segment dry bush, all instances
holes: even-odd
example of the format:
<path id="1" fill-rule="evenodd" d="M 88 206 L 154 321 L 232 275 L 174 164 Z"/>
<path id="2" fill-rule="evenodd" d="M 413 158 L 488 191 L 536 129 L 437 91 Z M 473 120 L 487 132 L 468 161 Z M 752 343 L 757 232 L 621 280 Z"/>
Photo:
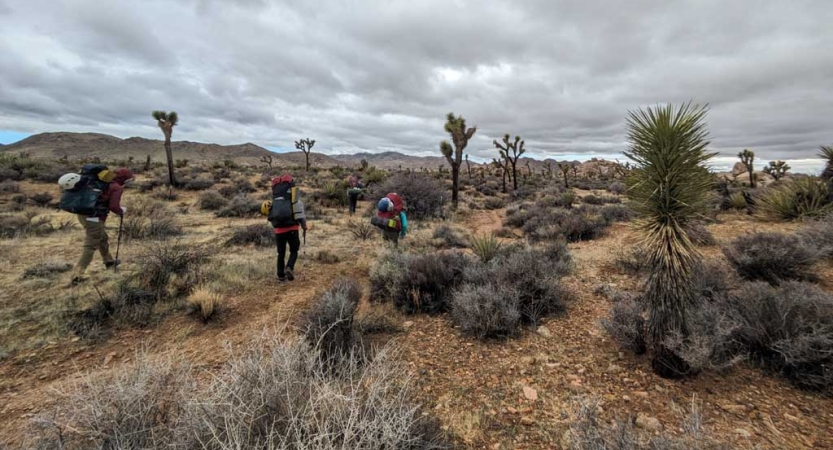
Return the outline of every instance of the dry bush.
<path id="1" fill-rule="evenodd" d="M 316 261 L 323 264 L 336 264 L 340 262 L 341 258 L 336 254 L 327 250 L 321 250 L 316 254 L 315 259 Z"/>
<path id="2" fill-rule="evenodd" d="M 640 275 L 645 273 L 649 268 L 649 256 L 647 251 L 643 245 L 635 245 L 628 247 L 620 247 L 613 251 L 613 265 L 618 269 L 624 273 L 632 275 Z"/>
<path id="3" fill-rule="evenodd" d="M 227 205 L 215 213 L 216 217 L 225 218 L 235 217 L 240 218 L 250 217 L 261 214 L 260 213 L 261 204 L 257 201 L 252 199 L 246 194 L 238 194 L 229 201 Z"/>
<path id="4" fill-rule="evenodd" d="M 398 193 L 403 199 L 406 205 L 408 217 L 419 220 L 442 216 L 445 199 L 450 197 L 450 193 L 442 183 L 426 175 L 414 173 L 401 173 L 390 177 L 386 181 L 374 186 L 370 197 L 374 211 L 379 199 L 391 192 Z"/>
<path id="5" fill-rule="evenodd" d="M 635 213 L 632 209 L 625 205 L 621 205 L 609 204 L 611 205 L 606 205 L 599 209 L 599 213 L 607 223 L 622 222 L 627 222 L 631 220 L 635 217 Z"/>
<path id="6" fill-rule="evenodd" d="M 275 233 L 273 228 L 268 225 L 260 224 L 254 224 L 242 227 L 235 227 L 232 232 L 232 236 L 225 242 L 224 246 L 238 246 L 253 245 L 257 247 L 267 247 L 275 245 Z"/>
<path id="7" fill-rule="evenodd" d="M 207 191 L 200 194 L 198 198 L 198 207 L 203 210 L 216 211 L 222 209 L 228 204 L 228 200 L 218 192 L 213 190 Z"/>
<path id="8" fill-rule="evenodd" d="M 697 246 L 711 246 L 716 244 L 716 241 L 712 233 L 706 228 L 702 222 L 698 221 L 687 223 L 685 230 L 690 240 Z"/>
<path id="9" fill-rule="evenodd" d="M 377 234 L 377 229 L 367 221 L 358 221 L 360 222 L 350 223 L 349 228 L 351 233 L 357 240 L 365 241 L 373 237 Z"/>
<path id="10" fill-rule="evenodd" d="M 570 210 L 559 207 L 540 207 L 540 204 L 524 203 L 507 209 L 507 216 L 504 225 L 522 229 L 529 239 L 534 242 L 554 240 L 562 237 L 571 242 L 589 240 L 601 236 L 609 225 L 607 219 L 594 210 L 585 208 L 576 210 Z"/>
<path id="11" fill-rule="evenodd" d="M 0 214 L 0 238 L 8 238 L 6 239 L 44 236 L 59 230 L 52 225 L 49 217 L 37 217 L 37 213 L 31 213 L 22 215 Z"/>
<path id="12" fill-rule="evenodd" d="M 504 208 L 506 206 L 506 202 L 503 199 L 495 197 L 489 197 L 484 201 L 483 205 L 484 209 L 489 210 L 496 210 Z"/>
<path id="13" fill-rule="evenodd" d="M 749 351 L 754 360 L 785 377 L 798 386 L 804 388 L 833 392 L 833 295 L 811 284 L 788 281 L 775 288 L 763 282 L 747 283 L 729 300 L 739 326 L 739 338 Z"/>
<path id="14" fill-rule="evenodd" d="M 16 182 L 12 181 L 2 181 L 0 184 L 0 193 L 10 193 L 12 194 L 20 192 L 20 184 Z"/>
<path id="15" fill-rule="evenodd" d="M 818 249 L 822 256 L 829 259 L 833 257 L 833 214 L 821 220 L 810 223 L 805 229 L 799 231 L 799 235 L 807 247 Z"/>
<path id="16" fill-rule="evenodd" d="M 739 237 L 723 248 L 723 252 L 740 277 L 752 281 L 759 280 L 766 281 L 772 284 L 778 284 L 785 280 L 802 280 L 813 279 L 813 275 L 808 270 L 820 258 L 819 250 L 809 247 L 798 236 L 766 232 L 744 235 Z"/>
<path id="17" fill-rule="evenodd" d="M 619 195 L 620 195 L 626 192 L 627 188 L 625 184 L 623 182 L 619 181 L 614 181 L 608 186 L 607 190 L 612 193 Z"/>
<path id="18" fill-rule="evenodd" d="M 451 302 L 451 314 L 454 321 L 460 328 L 463 333 L 482 339 L 494 337 L 503 337 L 516 335 L 520 329 L 521 316 L 518 303 L 519 296 L 512 286 L 478 285 L 465 285 L 456 292 Z"/>
<path id="19" fill-rule="evenodd" d="M 593 194 L 589 194 L 581 198 L 582 203 L 593 205 L 614 204 L 622 203 L 620 197 L 605 195 L 601 196 L 597 196 Z"/>
<path id="20" fill-rule="evenodd" d="M 123 238 L 128 241 L 132 239 L 166 239 L 183 235 L 184 231 L 175 218 L 171 217 L 158 216 L 144 217 L 133 215 L 127 215 L 123 222 Z"/>
<path id="21" fill-rule="evenodd" d="M 371 273 L 371 300 L 382 303 L 392 301 L 397 308 L 406 313 L 415 313 L 419 312 L 434 313 L 446 311 L 453 290 L 462 280 L 463 270 L 472 262 L 464 254 L 456 252 L 442 252 L 433 254 L 423 255 L 398 254 L 390 253 L 381 257 Z"/>
<path id="22" fill-rule="evenodd" d="M 629 350 L 638 355 L 644 354 L 647 350 L 647 338 L 645 314 L 644 308 L 640 302 L 630 297 L 622 297 L 613 303 L 610 309 L 608 317 L 601 321 L 602 326 L 616 343 L 624 348 Z"/>
<path id="23" fill-rule="evenodd" d="M 146 356 L 103 377 L 88 377 L 81 383 L 69 386 L 59 409 L 52 417 L 72 419 L 38 419 L 39 441 L 32 448 L 140 448 L 144 449 L 197 448 L 212 450 L 252 449 L 325 450 L 356 448 L 371 450 L 393 449 L 430 450 L 450 447 L 438 425 L 409 400 L 410 394 L 406 387 L 408 376 L 404 367 L 395 361 L 395 352 L 389 347 L 382 348 L 372 359 L 356 352 L 346 354 L 338 371 L 330 370 L 316 350 L 303 341 L 282 339 L 268 333 L 241 353 L 230 353 L 224 370 L 199 378 L 211 380 L 206 388 L 187 367 L 167 360 L 149 360 Z"/>
<path id="24" fill-rule="evenodd" d="M 354 322 L 355 312 L 362 295 L 362 289 L 357 282 L 347 279 L 339 279 L 327 290 L 316 297 L 313 301 L 313 305 L 304 318 L 302 328 L 305 338 L 311 346 L 319 349 L 323 358 L 330 364 L 338 363 L 343 358 L 349 355 L 358 339 L 357 332 L 354 328 Z"/>
<path id="25" fill-rule="evenodd" d="M 203 322 L 207 322 L 217 315 L 222 302 L 222 298 L 218 293 L 214 292 L 205 286 L 198 286 L 188 297 L 186 302 L 192 313 L 198 315 Z"/>
<path id="26" fill-rule="evenodd" d="M 33 202 L 33 204 L 39 207 L 44 207 L 48 206 L 54 200 L 54 196 L 46 192 L 35 194 L 28 198 Z"/>
<path id="27" fill-rule="evenodd" d="M 42 278 L 48 278 L 58 274 L 67 272 L 72 269 L 72 264 L 49 262 L 47 263 L 42 263 L 26 268 L 23 273 L 21 279 Z"/>
<path id="28" fill-rule="evenodd" d="M 443 224 L 434 229 L 432 236 L 432 239 L 439 240 L 440 244 L 439 247 L 444 248 L 468 248 L 468 241 L 462 236 L 458 230 L 447 225 Z"/>
<path id="29" fill-rule="evenodd" d="M 772 188 L 768 188 L 760 198 L 760 209 L 764 214 L 776 219 L 787 220 L 821 217 L 833 211 L 833 204 L 830 197 L 828 187 L 824 181 L 814 177 L 796 179 Z"/>
<path id="30" fill-rule="evenodd" d="M 213 180 L 204 178 L 193 178 L 183 183 L 183 189 L 191 191 L 203 191 L 212 188 L 215 184 Z"/>

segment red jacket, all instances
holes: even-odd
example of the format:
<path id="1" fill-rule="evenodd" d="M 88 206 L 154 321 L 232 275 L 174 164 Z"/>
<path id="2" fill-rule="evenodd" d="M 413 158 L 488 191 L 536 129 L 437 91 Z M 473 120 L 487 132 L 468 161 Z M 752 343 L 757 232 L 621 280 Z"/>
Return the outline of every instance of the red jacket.
<path id="1" fill-rule="evenodd" d="M 111 212 L 117 215 L 122 215 L 121 205 L 120 202 L 124 189 L 123 185 L 133 178 L 133 174 L 127 169 L 120 169 L 116 171 L 116 177 L 107 186 L 99 198 L 102 204 L 106 205 L 109 212 Z M 107 215 L 99 216 L 99 219 L 106 220 Z"/>

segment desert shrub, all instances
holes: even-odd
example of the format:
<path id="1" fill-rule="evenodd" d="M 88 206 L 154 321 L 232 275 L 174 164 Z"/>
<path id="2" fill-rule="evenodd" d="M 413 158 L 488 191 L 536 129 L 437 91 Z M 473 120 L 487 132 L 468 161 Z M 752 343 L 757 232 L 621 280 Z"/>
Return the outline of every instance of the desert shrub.
<path id="1" fill-rule="evenodd" d="M 179 194 L 175 191 L 171 189 L 165 189 L 161 190 L 157 190 L 153 192 L 152 197 L 156 199 L 164 201 L 171 202 L 175 201 L 179 199 Z"/>
<path id="2" fill-rule="evenodd" d="M 741 192 L 736 192 L 729 195 L 728 200 L 728 204 L 732 209 L 739 210 L 746 210 L 748 206 L 745 198 Z"/>
<path id="3" fill-rule="evenodd" d="M 486 234 L 479 236 L 473 236 L 471 240 L 471 246 L 474 253 L 484 262 L 488 262 L 497 256 L 501 248 L 501 242 L 497 240 L 494 234 Z"/>
<path id="4" fill-rule="evenodd" d="M 362 179 L 366 186 L 370 186 L 384 182 L 388 177 L 389 175 L 387 171 L 372 166 L 363 172 Z"/>
<path id="5" fill-rule="evenodd" d="M 263 224 L 255 224 L 246 226 L 233 228 L 232 235 L 225 243 L 226 246 L 238 246 L 253 245 L 257 247 L 267 247 L 275 245 L 275 236 L 274 229 L 267 225 Z"/>
<path id="6" fill-rule="evenodd" d="M 19 183 L 12 181 L 2 181 L 0 184 L 0 193 L 20 193 L 20 187 Z"/>
<path id="7" fill-rule="evenodd" d="M 504 208 L 506 206 L 506 202 L 503 199 L 495 197 L 490 197 L 485 200 L 483 204 L 485 210 L 496 210 Z"/>
<path id="8" fill-rule="evenodd" d="M 67 272 L 72 269 L 72 265 L 65 263 L 40 263 L 26 268 L 23 273 L 21 279 L 42 278 L 48 278 L 54 275 Z"/>
<path id="9" fill-rule="evenodd" d="M 408 217 L 419 220 L 441 216 L 445 200 L 449 195 L 444 185 L 431 177 L 423 174 L 413 173 L 401 173 L 390 177 L 385 181 L 373 187 L 371 196 L 373 200 L 372 205 L 374 209 L 379 199 L 389 193 L 394 192 L 399 194 L 404 200 L 408 213 Z"/>
<path id="10" fill-rule="evenodd" d="M 603 235 L 609 224 L 604 217 L 598 214 L 592 214 L 574 213 L 563 218 L 557 223 L 556 230 L 557 234 L 563 236 L 570 242 L 576 242 L 594 239 Z M 534 241 L 536 238 L 537 234 L 533 232 L 529 235 Z"/>
<path id="11" fill-rule="evenodd" d="M 619 345 L 633 352 L 638 355 L 644 354 L 647 350 L 646 321 L 644 317 L 644 308 L 639 302 L 632 298 L 628 297 L 624 297 L 613 303 L 607 317 L 601 321 L 601 325 L 614 341 Z"/>
<path id="12" fill-rule="evenodd" d="M 621 199 L 619 197 L 611 196 L 597 196 L 593 194 L 589 194 L 581 198 L 583 204 L 584 203 L 594 205 L 612 204 L 616 204 L 621 203 Z"/>
<path id="13" fill-rule="evenodd" d="M 537 187 L 527 184 L 518 187 L 518 189 L 510 192 L 509 194 L 509 198 L 512 202 L 523 200 L 534 199 L 538 191 Z M 517 175 L 521 175 L 520 173 Z"/>
<path id="14" fill-rule="evenodd" d="M 432 236 L 432 238 L 440 241 L 440 246 L 446 248 L 468 248 L 468 241 L 459 233 L 459 231 L 447 225 L 443 224 L 434 229 Z"/>
<path id="15" fill-rule="evenodd" d="M 22 215 L 0 214 L 0 238 L 19 238 L 37 236 L 43 236 L 57 231 L 57 228 L 52 225 L 49 217 L 38 217 L 32 214 Z"/>
<path id="16" fill-rule="evenodd" d="M 626 192 L 627 188 L 625 184 L 623 182 L 619 181 L 614 181 L 608 186 L 607 190 L 612 193 L 619 195 L 620 195 Z"/>
<path id="17" fill-rule="evenodd" d="M 808 247 L 798 236 L 764 232 L 744 235 L 739 237 L 723 248 L 723 252 L 740 277 L 751 281 L 760 280 L 775 284 L 792 279 L 805 280 L 814 277 L 808 271 L 813 264 L 819 259 L 819 250 Z"/>
<path id="18" fill-rule="evenodd" d="M 216 217 L 225 218 L 235 217 L 240 218 L 251 217 L 260 213 L 261 204 L 247 195 L 241 193 L 232 198 L 227 204 L 226 206 L 215 212 Z"/>
<path id="19" fill-rule="evenodd" d="M 762 282 L 746 283 L 731 300 L 739 327 L 739 337 L 749 350 L 753 360 L 782 375 L 799 387 L 833 392 L 833 296 L 813 285 L 792 281 L 786 281 L 776 288 Z"/>
<path id="20" fill-rule="evenodd" d="M 457 252 L 441 252 L 427 255 L 386 255 L 381 258 L 371 273 L 371 300 L 378 302 L 392 301 L 397 308 L 408 314 L 419 312 L 432 313 L 445 312 L 453 290 L 462 280 L 463 270 L 472 262 L 464 255 Z"/>
<path id="21" fill-rule="evenodd" d="M 822 256 L 828 258 L 833 258 L 833 214 L 821 220 L 810 223 L 807 227 L 799 232 L 799 235 L 807 247 L 811 248 L 818 249 Z"/>
<path id="22" fill-rule="evenodd" d="M 521 228 L 532 242 L 545 241 L 564 238 L 571 242 L 590 240 L 603 235 L 609 224 L 605 217 L 596 212 L 588 209 L 570 210 L 558 207 L 544 207 L 538 203 L 522 203 L 507 209 L 507 217 L 503 225 Z"/>
<path id="23" fill-rule="evenodd" d="M 603 217 L 605 221 L 609 223 L 620 222 L 628 222 L 635 216 L 635 212 L 627 206 L 623 205 L 610 204 L 604 206 L 599 210 L 599 214 Z"/>
<path id="24" fill-rule="evenodd" d="M 187 181 L 183 186 L 184 190 L 195 191 L 203 191 L 209 189 L 214 186 L 214 181 L 209 179 L 201 178 L 194 178 Z"/>
<path id="25" fill-rule="evenodd" d="M 357 339 L 354 323 L 355 312 L 362 295 L 362 290 L 359 284 L 355 281 L 347 279 L 339 279 L 328 289 L 316 297 L 313 301 L 313 305 L 303 320 L 304 337 L 311 346 L 318 348 L 323 358 L 330 364 L 338 363 L 343 358 L 348 356 Z"/>
<path id="26" fill-rule="evenodd" d="M 451 303 L 451 312 L 453 320 L 461 329 L 463 333 L 474 336 L 481 339 L 493 337 L 501 337 L 515 335 L 520 329 L 521 316 L 518 303 L 519 296 L 512 286 L 476 285 L 467 285 L 455 293 Z"/>
<path id="27" fill-rule="evenodd" d="M 560 279 L 571 270 L 571 259 L 564 243 L 557 243 L 542 249 L 524 249 L 505 253 L 485 264 L 473 264 L 468 266 L 464 273 L 465 284 L 456 289 L 452 304 L 475 299 L 481 305 L 489 304 L 491 300 L 483 299 L 478 300 L 470 291 L 485 286 L 496 292 L 500 289 L 512 290 L 517 310 L 520 315 L 518 325 L 536 324 L 541 318 L 564 310 L 569 293 L 560 284 Z M 469 311 L 476 310 L 476 306 L 457 305 L 456 307 Z"/>
<path id="28" fill-rule="evenodd" d="M 633 245 L 635 246 L 617 248 L 614 252 L 613 265 L 622 272 L 633 275 L 637 275 L 645 273 L 649 268 L 649 256 L 646 248 L 641 245 Z"/>
<path id="29" fill-rule="evenodd" d="M 784 220 L 792 220 L 816 217 L 822 216 L 833 210 L 833 203 L 830 198 L 827 184 L 823 180 L 813 177 L 795 179 L 775 187 L 768 188 L 760 198 L 760 211 L 773 218 Z"/>
<path id="30" fill-rule="evenodd" d="M 571 182 L 572 186 L 577 189 L 590 191 L 597 190 L 605 190 L 608 186 L 608 182 L 604 180 L 596 179 L 578 179 Z"/>
<path id="31" fill-rule="evenodd" d="M 702 246 L 710 246 L 716 244 L 716 240 L 710 231 L 706 228 L 702 222 L 698 221 L 694 221 L 687 224 L 685 228 L 689 238 L 695 245 Z"/>
<path id="32" fill-rule="evenodd" d="M 30 200 L 37 206 L 41 207 L 45 207 L 49 205 L 53 201 L 54 197 L 48 193 L 44 192 L 42 193 L 35 194 L 30 197 Z"/>
<path id="33" fill-rule="evenodd" d="M 482 183 L 476 187 L 476 191 L 487 197 L 493 197 L 497 195 L 499 187 L 491 183 Z"/>
<path id="34" fill-rule="evenodd" d="M 100 376 L 86 377 L 62 394 L 58 409 L 39 419 L 37 448 L 127 448 L 160 449 L 166 448 L 251 449 L 257 448 L 301 450 L 310 448 L 312 442 L 317 449 L 359 448 L 369 450 L 400 448 L 428 450 L 450 447 L 436 422 L 410 401 L 405 367 L 394 359 L 395 351 L 385 346 L 372 358 L 356 351 L 346 354 L 339 370 L 334 372 L 323 360 L 317 350 L 301 340 L 286 340 L 269 334 L 238 352 L 230 353 L 222 370 L 197 376 L 184 364 L 139 355 L 134 362 Z"/>
<path id="35" fill-rule="evenodd" d="M 222 302 L 220 294 L 204 286 L 201 286 L 194 289 L 194 291 L 187 297 L 186 302 L 192 314 L 197 315 L 203 322 L 207 322 L 217 316 Z"/>
<path id="36" fill-rule="evenodd" d="M 378 229 L 366 221 L 358 221 L 360 222 L 350 223 L 349 228 L 351 233 L 357 240 L 365 241 L 376 235 Z"/>
<path id="37" fill-rule="evenodd" d="M 203 210 L 216 211 L 225 207 L 228 203 L 225 197 L 218 192 L 213 190 L 211 191 L 206 191 L 200 194 L 198 201 L 199 208 Z"/>
<path id="38" fill-rule="evenodd" d="M 199 281 L 199 268 L 209 255 L 208 248 L 178 242 L 168 243 L 159 242 L 148 245 L 137 257 L 138 272 L 134 274 L 134 280 L 136 285 L 153 293 L 155 300 L 165 300 L 182 295 L 187 295 Z"/>
<path id="39" fill-rule="evenodd" d="M 323 264 L 335 264 L 341 261 L 341 258 L 336 254 L 327 250 L 321 250 L 315 255 L 315 260 Z"/>

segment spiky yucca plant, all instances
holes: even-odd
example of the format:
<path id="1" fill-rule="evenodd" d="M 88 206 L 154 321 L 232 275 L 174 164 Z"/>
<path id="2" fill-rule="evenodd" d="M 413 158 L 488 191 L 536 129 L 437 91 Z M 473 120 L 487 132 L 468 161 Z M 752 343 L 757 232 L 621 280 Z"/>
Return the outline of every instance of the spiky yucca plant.
<path id="1" fill-rule="evenodd" d="M 833 146 L 821 146 L 818 156 L 825 161 L 825 167 L 821 175 L 822 179 L 827 181 L 828 183 L 833 182 Z"/>
<path id="2" fill-rule="evenodd" d="M 166 111 L 152 111 L 152 117 L 157 120 L 157 124 L 162 131 L 165 139 L 164 144 L 166 154 L 169 176 L 169 183 L 171 187 L 177 186 L 174 173 L 174 165 L 171 147 L 172 128 L 178 124 L 178 114 L 174 111 L 167 113 Z"/>
<path id="3" fill-rule="evenodd" d="M 653 350 L 652 368 L 661 376 L 676 377 L 687 375 L 692 371 L 687 363 L 666 346 L 670 336 L 681 336 L 685 339 L 688 334 L 687 310 L 693 301 L 692 274 L 699 257 L 686 231 L 687 223 L 707 208 L 708 194 L 713 180 L 704 164 L 716 154 L 706 151 L 708 143 L 705 122 L 706 108 L 689 103 L 676 108 L 670 105 L 629 112 L 627 123 L 630 148 L 624 154 L 636 164 L 628 180 L 631 203 L 644 219 L 645 246 L 648 251 L 651 274 L 647 282 L 645 297 L 649 303 L 649 328 Z"/>
<path id="4" fill-rule="evenodd" d="M 500 250 L 502 246 L 501 242 L 497 240 L 493 233 L 476 236 L 472 236 L 470 239 L 472 250 L 483 262 L 487 262 L 494 258 Z"/>

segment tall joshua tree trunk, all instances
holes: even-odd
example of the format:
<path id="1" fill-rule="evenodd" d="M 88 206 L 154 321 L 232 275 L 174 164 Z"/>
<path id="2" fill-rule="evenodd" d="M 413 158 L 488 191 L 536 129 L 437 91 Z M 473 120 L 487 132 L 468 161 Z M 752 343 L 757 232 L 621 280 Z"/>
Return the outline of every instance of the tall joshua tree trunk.
<path id="1" fill-rule="evenodd" d="M 524 147 L 525 143 L 519 136 L 516 136 L 514 142 L 510 142 L 510 138 L 509 134 L 505 134 L 503 140 L 503 144 L 500 144 L 497 140 L 493 140 L 494 146 L 499 149 L 500 156 L 511 165 L 511 172 L 514 191 L 518 189 L 517 170 L 517 163 L 520 157 L 525 151 Z"/>
<path id="2" fill-rule="evenodd" d="M 299 141 L 295 141 L 295 145 L 297 149 L 301 150 L 305 155 L 305 161 L 306 165 L 305 171 L 309 173 L 310 167 L 310 158 L 311 148 L 315 145 L 315 140 L 311 140 L 307 138 L 308 139 L 303 139 Z"/>
<path id="3" fill-rule="evenodd" d="M 165 149 L 169 175 L 169 184 L 171 187 L 175 187 L 177 183 L 175 178 L 173 156 L 172 157 L 171 140 L 173 128 L 178 122 L 178 116 L 176 112 L 172 111 L 169 114 L 164 111 L 153 111 L 152 117 L 157 120 L 157 124 L 162 131 L 165 139 L 164 144 Z"/>
<path id="4" fill-rule="evenodd" d="M 445 156 L 449 164 L 452 168 L 452 208 L 456 210 L 458 205 L 459 195 L 459 172 L 463 157 L 463 152 L 469 141 L 476 132 L 476 127 L 470 128 L 466 128 L 466 124 L 465 120 L 462 116 L 457 117 L 452 113 L 447 114 L 447 121 L 444 127 L 445 131 L 449 133 L 452 139 L 453 146 L 447 141 L 441 141 L 440 146 L 441 153 Z"/>

